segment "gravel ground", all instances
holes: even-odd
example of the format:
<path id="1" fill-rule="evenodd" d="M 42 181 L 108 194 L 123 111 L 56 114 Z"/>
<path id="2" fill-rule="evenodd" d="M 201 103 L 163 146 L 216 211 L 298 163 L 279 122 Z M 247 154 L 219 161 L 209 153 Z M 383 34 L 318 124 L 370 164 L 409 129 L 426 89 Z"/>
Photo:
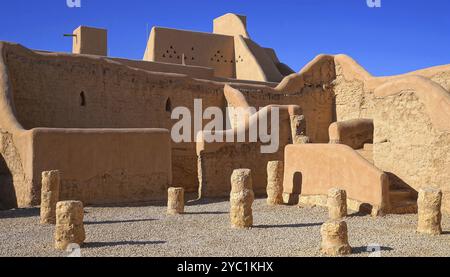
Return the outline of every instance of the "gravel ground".
<path id="1" fill-rule="evenodd" d="M 318 249 L 320 242 L 320 227 L 327 217 L 327 211 L 323 208 L 300 208 L 293 206 L 267 207 L 263 198 L 254 202 L 254 227 L 249 230 L 234 230 L 230 228 L 229 215 L 229 202 L 225 201 L 210 203 L 192 203 L 186 206 L 186 214 L 182 216 L 165 216 L 165 206 L 93 208 L 85 208 L 85 224 L 87 239 L 81 250 L 83 256 L 184 256 L 242 256 L 246 257 L 271 256 L 320 256 Z M 349 227 L 349 240 L 354 252 L 353 256 L 370 256 L 366 246 L 373 244 L 381 245 L 381 256 L 450 256 L 450 219 L 447 215 L 443 220 L 444 234 L 438 237 L 415 234 L 416 215 L 392 215 L 376 218 L 354 214 L 346 219 Z M 66 256 L 67 253 L 54 250 L 52 241 L 54 226 L 39 226 L 39 209 L 0 211 L 0 256 Z"/>

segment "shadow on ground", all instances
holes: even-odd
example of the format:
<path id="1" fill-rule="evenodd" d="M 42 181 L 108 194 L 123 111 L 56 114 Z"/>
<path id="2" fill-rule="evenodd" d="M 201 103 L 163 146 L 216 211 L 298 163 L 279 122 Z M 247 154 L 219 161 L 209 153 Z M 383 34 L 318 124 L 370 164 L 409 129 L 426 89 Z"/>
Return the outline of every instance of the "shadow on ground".
<path id="1" fill-rule="evenodd" d="M 352 249 L 352 253 L 355 254 L 363 254 L 365 253 L 370 254 L 375 252 L 376 250 L 372 247 L 364 246 L 360 246 L 362 247 L 353 247 Z M 381 246 L 380 249 L 381 252 L 386 252 L 393 251 L 394 249 L 390 247 Z"/>
<path id="2" fill-rule="evenodd" d="M 225 202 L 229 201 L 229 199 L 225 198 L 203 198 L 199 199 L 196 199 L 188 200 L 186 204 L 186 206 L 190 206 L 205 205 L 216 203 Z"/>
<path id="3" fill-rule="evenodd" d="M 219 215 L 228 214 L 229 212 L 213 211 L 209 212 L 186 212 L 183 214 L 188 215 Z"/>
<path id="4" fill-rule="evenodd" d="M 363 217 L 370 216 L 370 213 L 365 212 L 361 211 L 357 212 L 351 213 L 347 216 L 350 217 Z"/>
<path id="5" fill-rule="evenodd" d="M 133 219 L 131 220 L 120 220 L 112 221 L 114 220 L 108 221 L 85 221 L 84 224 L 87 225 L 93 225 L 112 224 L 116 224 L 127 223 L 146 222 L 154 221 L 157 219 Z"/>
<path id="6" fill-rule="evenodd" d="M 320 226 L 324 223 L 302 223 L 298 224 L 294 224 L 276 225 L 256 225 L 252 227 L 254 228 L 264 229 L 277 228 L 298 228 L 307 227 Z"/>
<path id="7" fill-rule="evenodd" d="M 116 246 L 138 246 L 155 245 L 168 243 L 165 241 L 119 241 L 117 242 L 88 242 L 84 244 L 82 248 L 87 248 L 85 249 L 92 248 L 114 247 Z"/>
<path id="8" fill-rule="evenodd" d="M 38 208 L 27 208 L 25 209 L 16 209 L 10 210 L 0 211 L 0 219 L 13 218 L 18 218 L 35 217 L 40 215 L 40 209 Z"/>

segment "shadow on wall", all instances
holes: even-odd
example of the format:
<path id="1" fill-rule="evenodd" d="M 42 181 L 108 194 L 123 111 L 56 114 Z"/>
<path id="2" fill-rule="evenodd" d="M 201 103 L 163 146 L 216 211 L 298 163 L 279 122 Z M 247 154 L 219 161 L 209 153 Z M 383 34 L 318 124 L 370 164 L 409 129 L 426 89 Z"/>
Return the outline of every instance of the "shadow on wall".
<path id="1" fill-rule="evenodd" d="M 0 210 L 5 210 L 10 209 L 17 208 L 17 200 L 13 183 L 13 178 L 11 173 L 2 155 L 0 153 Z"/>
<path id="2" fill-rule="evenodd" d="M 390 184 L 391 185 L 391 189 L 408 189 L 414 191 L 416 195 L 416 197 L 418 196 L 418 192 L 412 187 L 408 185 L 405 181 L 395 174 L 391 172 L 384 172 L 388 175 Z"/>
<path id="3" fill-rule="evenodd" d="M 303 176 L 301 172 L 295 172 L 293 178 L 293 193 L 296 194 L 301 195 L 302 189 Z"/>

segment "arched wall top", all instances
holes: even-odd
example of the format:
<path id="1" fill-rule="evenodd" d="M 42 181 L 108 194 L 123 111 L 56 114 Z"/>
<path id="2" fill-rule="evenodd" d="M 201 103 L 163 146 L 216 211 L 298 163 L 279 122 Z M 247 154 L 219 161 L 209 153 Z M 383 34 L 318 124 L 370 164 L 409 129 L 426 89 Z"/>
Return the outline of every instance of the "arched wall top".
<path id="1" fill-rule="evenodd" d="M 213 33 L 218 34 L 234 36 L 242 35 L 245 38 L 250 38 L 247 29 L 246 16 L 234 14 L 232 13 L 228 13 L 213 20 Z"/>
<path id="2" fill-rule="evenodd" d="M 424 77 L 410 75 L 412 76 L 405 76 L 385 83 L 375 89 L 374 93 L 376 97 L 387 97 L 395 95 L 405 91 L 414 91 L 415 95 L 422 101 L 426 108 L 432 122 L 436 128 L 442 131 L 450 131 L 450 94 L 442 87 L 438 84 Z"/>
<path id="3" fill-rule="evenodd" d="M 13 92 L 10 81 L 7 67 L 6 62 L 5 55 L 7 44 L 0 42 L 0 128 L 4 128 L 12 131 L 16 130 L 20 131 L 24 129 L 17 119 L 15 110 L 14 101 Z"/>

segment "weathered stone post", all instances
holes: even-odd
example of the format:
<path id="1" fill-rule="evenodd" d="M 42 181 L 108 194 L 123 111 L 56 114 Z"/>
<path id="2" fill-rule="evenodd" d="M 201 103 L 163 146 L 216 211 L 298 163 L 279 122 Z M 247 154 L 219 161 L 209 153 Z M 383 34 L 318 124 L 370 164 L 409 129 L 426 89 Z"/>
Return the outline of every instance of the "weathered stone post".
<path id="1" fill-rule="evenodd" d="M 252 206 L 254 199 L 254 194 L 252 184 L 251 169 L 238 169 L 233 172 L 231 179 L 231 184 L 232 188 L 230 196 L 230 200 L 231 208 L 230 212 L 231 224 L 233 228 L 248 228 L 252 227 L 253 223 Z"/>
<path id="2" fill-rule="evenodd" d="M 175 215 L 182 214 L 184 213 L 185 199 L 184 195 L 185 193 L 184 188 L 178 187 L 179 188 L 172 187 L 168 189 L 168 206 L 167 213 L 170 215 Z"/>
<path id="3" fill-rule="evenodd" d="M 269 161 L 267 167 L 268 180 L 267 183 L 267 194 L 268 196 L 267 201 L 268 205 L 279 205 L 283 204 L 283 189 L 284 167 L 284 161 Z"/>
<path id="4" fill-rule="evenodd" d="M 306 120 L 304 116 L 305 115 L 292 115 L 291 117 L 290 115 L 291 127 L 291 134 L 293 142 L 293 144 L 307 144 L 310 142 L 310 138 L 306 135 Z"/>
<path id="5" fill-rule="evenodd" d="M 85 231 L 83 221 L 84 216 L 83 203 L 79 201 L 62 201 L 57 203 L 56 214 L 55 246 L 56 249 L 62 250 L 66 250 L 68 246 L 73 243 L 77 244 L 81 246 L 85 240 Z"/>
<path id="6" fill-rule="evenodd" d="M 332 256 L 347 255 L 352 253 L 352 249 L 348 242 L 348 230 L 347 225 L 345 221 L 337 220 L 330 220 L 323 224 L 321 228 L 322 241 L 321 244 L 320 252 L 325 255 Z"/>
<path id="7" fill-rule="evenodd" d="M 54 171 L 48 171 L 42 172 L 41 200 L 40 213 L 40 224 L 56 224 L 56 205 L 59 200 L 60 182 L 60 172 L 56 170 Z"/>
<path id="8" fill-rule="evenodd" d="M 347 200 L 346 191 L 335 188 L 333 188 L 328 191 L 328 195 L 327 204 L 329 212 L 329 218 L 333 220 L 334 219 L 341 219 L 346 217 L 347 215 Z"/>
<path id="9" fill-rule="evenodd" d="M 441 221 L 442 217 L 441 209 L 442 195 L 441 190 L 433 188 L 424 188 L 419 190 L 418 203 L 418 225 L 417 232 L 421 233 L 433 235 L 438 235 L 442 233 Z"/>

